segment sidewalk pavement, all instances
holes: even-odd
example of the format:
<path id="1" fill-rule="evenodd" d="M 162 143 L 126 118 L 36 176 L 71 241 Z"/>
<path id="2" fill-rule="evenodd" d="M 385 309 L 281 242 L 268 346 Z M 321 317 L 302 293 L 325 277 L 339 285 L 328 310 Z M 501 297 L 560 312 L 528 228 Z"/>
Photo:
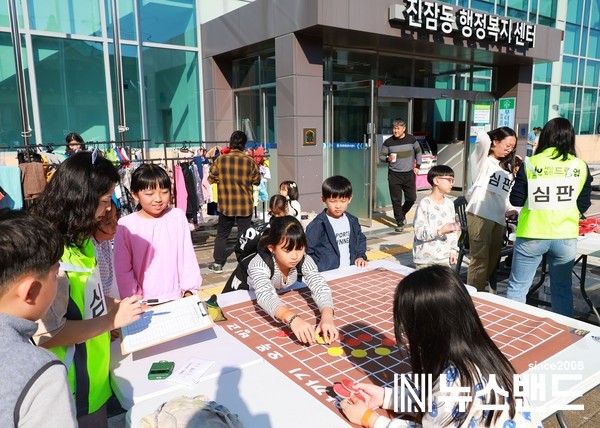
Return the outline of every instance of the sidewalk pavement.
<path id="1" fill-rule="evenodd" d="M 367 237 L 367 254 L 369 261 L 384 259 L 397 262 L 406 266 L 414 267 L 412 259 L 413 230 L 412 226 L 416 204 L 407 216 L 407 225 L 402 233 L 394 232 L 395 222 L 391 211 L 381 211 L 374 213 L 372 227 L 363 227 L 363 231 Z M 200 295 L 205 298 L 220 293 L 225 283 L 236 266 L 235 255 L 230 254 L 222 274 L 216 274 L 208 270 L 207 265 L 213 262 L 212 253 L 216 230 L 216 217 L 206 216 L 206 223 L 192 234 L 195 248 L 203 279 Z M 563 412 L 569 427 L 600 427 L 600 386 L 582 396 L 576 403 L 585 405 L 583 411 Z M 589 257 L 586 283 L 589 296 L 596 306 L 600 306 L 600 258 Z M 578 287 L 579 280 L 574 277 L 574 285 L 575 306 L 578 318 L 586 320 L 590 310 L 579 294 Z M 503 296 L 506 292 L 508 273 L 505 269 L 498 274 L 497 293 Z M 592 205 L 587 214 L 600 213 L 600 192 L 594 190 Z M 552 417 L 543 422 L 545 427 L 559 427 L 556 418 Z M 417 204 L 421 199 L 429 194 L 429 190 L 422 190 L 418 192 Z M 112 418 L 111 427 L 121 427 L 119 416 Z M 468 264 L 468 256 L 461 269 L 461 274 L 465 279 Z M 232 233 L 227 246 L 232 249 L 235 242 L 235 234 Z M 542 298 L 550 299 L 545 292 L 540 292 Z M 453 196 L 459 196 L 458 192 Z"/>

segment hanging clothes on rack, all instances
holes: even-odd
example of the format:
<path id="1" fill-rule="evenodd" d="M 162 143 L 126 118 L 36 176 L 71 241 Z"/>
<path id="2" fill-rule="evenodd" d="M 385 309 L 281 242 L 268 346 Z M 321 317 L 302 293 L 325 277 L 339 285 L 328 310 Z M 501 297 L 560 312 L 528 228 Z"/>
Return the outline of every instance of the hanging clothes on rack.
<path id="1" fill-rule="evenodd" d="M 43 163 L 39 162 L 25 162 L 18 165 L 21 173 L 21 181 L 24 200 L 30 201 L 38 198 L 44 190 L 47 182 Z"/>
<path id="2" fill-rule="evenodd" d="M 21 179 L 21 170 L 16 166 L 0 166 L 0 186 L 3 190 L 4 196 L 0 201 L 0 208 L 7 208 L 15 210 L 23 209 L 23 201 Z"/>

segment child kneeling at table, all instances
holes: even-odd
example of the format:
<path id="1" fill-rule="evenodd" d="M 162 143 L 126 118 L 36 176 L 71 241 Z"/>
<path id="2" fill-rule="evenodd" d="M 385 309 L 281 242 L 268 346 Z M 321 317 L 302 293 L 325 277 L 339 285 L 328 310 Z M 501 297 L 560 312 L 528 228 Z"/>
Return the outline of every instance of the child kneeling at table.
<path id="1" fill-rule="evenodd" d="M 301 343 L 315 344 L 317 334 L 321 334 L 326 343 L 330 343 L 338 339 L 339 334 L 334 322 L 334 308 L 330 288 L 319 272 L 315 263 L 311 257 L 305 254 L 307 243 L 303 227 L 297 219 L 291 216 L 272 218 L 258 245 L 258 253 L 249 261 L 246 272 L 241 272 L 242 268 L 241 263 L 234 273 L 234 290 L 254 288 L 258 305 L 271 316 L 287 324 Z M 291 310 L 279 298 L 277 292 L 288 288 L 296 283 L 299 274 L 302 275 L 320 312 L 320 320 L 316 329 L 301 317 L 302 315 Z"/>
<path id="2" fill-rule="evenodd" d="M 530 412 L 519 407 L 520 398 L 514 397 L 514 368 L 486 333 L 469 294 L 458 275 L 450 267 L 435 265 L 418 270 L 405 277 L 396 288 L 393 305 L 394 328 L 397 341 L 409 350 L 412 374 L 430 374 L 435 382 L 423 403 L 432 402 L 431 409 L 416 408 L 409 416 L 414 418 L 414 422 L 398 418 L 391 420 L 374 412 L 371 408 L 380 407 L 391 410 L 394 405 L 393 389 L 365 383 L 354 384 L 365 402 L 353 395 L 339 404 L 349 421 L 369 428 L 418 426 L 437 427 L 449 426 L 472 427 L 542 427 Z M 456 388 L 466 388 L 467 392 L 461 394 L 465 408 L 459 409 Z M 439 379 L 445 379 L 446 387 L 441 389 Z M 502 390 L 507 392 L 507 397 L 499 394 Z M 404 396 L 411 396 L 405 391 Z"/>

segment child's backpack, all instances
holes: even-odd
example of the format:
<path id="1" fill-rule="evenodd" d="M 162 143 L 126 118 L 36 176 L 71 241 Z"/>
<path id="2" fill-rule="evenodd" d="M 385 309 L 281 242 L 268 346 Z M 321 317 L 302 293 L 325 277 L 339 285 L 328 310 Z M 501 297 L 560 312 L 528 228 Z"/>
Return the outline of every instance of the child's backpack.
<path id="1" fill-rule="evenodd" d="M 258 250 L 258 243 L 265 230 L 269 227 L 269 223 L 262 223 L 255 227 L 251 227 L 246 230 L 243 235 L 241 235 L 235 246 L 234 250 L 238 264 L 249 255 L 255 255 Z"/>
<path id="2" fill-rule="evenodd" d="M 249 290 L 248 279 L 248 269 L 249 263 L 258 253 L 260 256 L 270 269 L 270 277 L 272 278 L 275 270 L 273 257 L 269 251 L 263 249 L 253 253 L 249 254 L 242 258 L 228 280 L 222 292 L 223 293 L 240 290 Z M 305 259 L 304 256 L 296 266 L 298 277 L 298 281 L 301 281 L 301 277 L 302 267 Z"/>

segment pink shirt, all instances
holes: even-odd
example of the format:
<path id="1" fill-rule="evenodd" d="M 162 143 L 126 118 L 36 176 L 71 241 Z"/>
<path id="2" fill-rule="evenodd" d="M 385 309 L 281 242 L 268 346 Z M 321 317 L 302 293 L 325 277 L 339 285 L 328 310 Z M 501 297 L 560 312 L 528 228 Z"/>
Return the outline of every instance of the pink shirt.
<path id="1" fill-rule="evenodd" d="M 143 218 L 136 212 L 120 218 L 114 242 L 115 248 L 115 272 L 121 299 L 136 294 L 144 295 L 144 299 L 172 300 L 180 298 L 185 290 L 197 290 L 203 281 L 192 243 L 190 232 L 185 215 L 182 210 L 175 208 L 168 208 L 160 218 Z"/>

